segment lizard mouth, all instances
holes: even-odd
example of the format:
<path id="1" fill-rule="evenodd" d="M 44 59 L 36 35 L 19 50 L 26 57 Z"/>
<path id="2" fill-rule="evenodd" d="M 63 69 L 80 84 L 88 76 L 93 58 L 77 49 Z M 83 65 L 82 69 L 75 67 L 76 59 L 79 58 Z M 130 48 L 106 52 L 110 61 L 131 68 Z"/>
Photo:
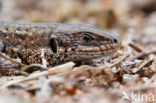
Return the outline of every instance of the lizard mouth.
<path id="1" fill-rule="evenodd" d="M 113 51 L 121 45 L 111 44 L 104 44 L 106 45 L 96 46 L 98 47 L 92 46 L 87 46 L 89 47 L 83 46 L 78 46 L 78 52 L 102 52 Z"/>
<path id="2" fill-rule="evenodd" d="M 74 54 L 72 52 L 72 55 L 73 59 L 71 60 L 76 61 L 81 61 L 94 59 L 107 56 L 111 55 L 119 49 L 119 47 L 116 47 L 116 48 L 108 50 L 96 51 L 86 51 L 88 52 L 84 51 L 86 52 L 78 51 Z"/>
<path id="3" fill-rule="evenodd" d="M 108 45 L 102 45 L 98 47 L 90 47 L 82 46 L 78 46 L 78 49 L 76 53 L 72 55 L 75 55 L 76 59 L 79 60 L 86 60 L 98 58 L 104 56 L 108 56 L 112 54 L 118 50 L 120 46 L 121 45 L 110 44 L 106 44 Z"/>
<path id="4" fill-rule="evenodd" d="M 86 47 L 83 46 L 79 46 L 78 48 L 78 52 L 77 53 L 81 55 L 82 55 L 84 56 L 79 56 L 78 58 L 83 60 L 86 59 L 91 59 L 98 58 L 104 56 L 108 56 L 112 54 L 117 51 L 120 47 L 120 44 L 116 45 L 117 44 L 105 44 L 107 45 L 102 45 L 98 47 L 88 47 L 84 46 Z"/>

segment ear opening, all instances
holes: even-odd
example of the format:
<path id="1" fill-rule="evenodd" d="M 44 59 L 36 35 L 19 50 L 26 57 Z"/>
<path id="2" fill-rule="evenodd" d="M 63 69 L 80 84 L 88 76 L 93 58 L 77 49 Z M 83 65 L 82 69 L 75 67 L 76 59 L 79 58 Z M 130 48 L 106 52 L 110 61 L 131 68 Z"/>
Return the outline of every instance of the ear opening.
<path id="1" fill-rule="evenodd" d="M 6 47 L 4 43 L 0 42 L 0 52 L 5 52 L 6 51 Z"/>
<path id="2" fill-rule="evenodd" d="M 51 49 L 54 53 L 57 53 L 57 43 L 55 38 L 52 38 L 50 41 L 50 45 Z"/>

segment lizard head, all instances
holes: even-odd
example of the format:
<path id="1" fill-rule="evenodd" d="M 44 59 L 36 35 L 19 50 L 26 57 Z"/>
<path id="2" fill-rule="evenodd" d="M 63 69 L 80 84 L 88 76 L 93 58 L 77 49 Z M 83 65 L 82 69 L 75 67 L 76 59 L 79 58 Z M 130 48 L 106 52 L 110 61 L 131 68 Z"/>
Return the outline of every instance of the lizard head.
<path id="1" fill-rule="evenodd" d="M 118 37 L 113 34 L 109 32 L 107 32 L 94 26 L 83 24 L 67 24 L 69 25 L 64 24 L 64 25 L 59 26 L 56 30 L 54 35 L 51 36 L 51 40 L 50 42 L 52 50 L 55 53 L 64 56 L 64 60 L 79 61 L 87 60 L 92 59 L 98 58 L 103 56 L 107 56 L 113 54 L 120 46 L 120 41 Z"/>

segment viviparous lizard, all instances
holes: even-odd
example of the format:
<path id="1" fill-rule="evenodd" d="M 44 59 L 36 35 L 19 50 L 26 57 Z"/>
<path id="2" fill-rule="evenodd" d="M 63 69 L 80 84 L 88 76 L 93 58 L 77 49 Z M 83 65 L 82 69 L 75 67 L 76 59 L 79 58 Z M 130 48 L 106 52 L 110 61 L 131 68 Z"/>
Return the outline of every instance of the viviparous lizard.
<path id="1" fill-rule="evenodd" d="M 13 23 L 4 21 L 0 21 L 0 51 L 4 53 L 10 57 L 14 59 L 21 59 L 22 64 L 27 64 L 27 65 L 35 63 L 41 64 L 42 62 L 41 55 L 43 51 L 44 53 L 44 57 L 48 63 L 47 66 L 53 66 L 64 63 L 70 61 L 76 62 L 88 60 L 110 55 L 114 53 L 120 46 L 120 39 L 116 36 L 113 34 L 102 29 L 100 29 L 94 26 L 86 24 L 71 24 L 49 23 Z"/>

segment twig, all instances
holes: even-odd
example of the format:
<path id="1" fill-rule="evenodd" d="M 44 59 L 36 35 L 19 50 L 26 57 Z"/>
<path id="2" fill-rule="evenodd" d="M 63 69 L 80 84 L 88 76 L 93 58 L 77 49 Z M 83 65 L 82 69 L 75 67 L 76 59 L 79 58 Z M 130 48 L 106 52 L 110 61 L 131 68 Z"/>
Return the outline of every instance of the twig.
<path id="1" fill-rule="evenodd" d="M 132 72 L 135 73 L 139 71 L 147 64 L 153 60 L 155 56 L 153 55 L 149 55 L 149 57 L 142 62 L 138 67 L 133 69 Z"/>
<path id="2" fill-rule="evenodd" d="M 156 56 L 156 50 L 152 50 L 154 51 L 144 52 L 140 53 L 128 59 L 128 60 L 133 61 L 136 59 L 142 58 L 147 56 L 151 54 L 155 54 Z"/>
<path id="3" fill-rule="evenodd" d="M 0 52 L 0 57 L 1 57 L 7 60 L 20 67 L 22 67 L 27 66 L 25 64 L 18 62 L 15 60 L 11 58 L 3 53 Z"/>
<path id="4" fill-rule="evenodd" d="M 29 76 L 22 79 L 10 81 L 0 87 L 0 89 L 3 89 L 7 87 L 12 85 L 16 85 L 20 83 L 29 81 L 37 79 L 41 76 L 53 75 L 56 74 L 68 71 L 72 69 L 75 64 L 76 63 L 70 62 L 69 63 L 63 64 L 55 67 L 49 68 L 49 70 L 48 71 L 44 71 L 39 73 L 35 73 Z"/>
<path id="5" fill-rule="evenodd" d="M 42 64 L 44 68 L 47 68 L 47 60 L 45 58 L 45 50 L 43 49 L 40 50 L 42 51 L 41 54 Z"/>
<path id="6" fill-rule="evenodd" d="M 30 68 L 36 68 L 34 67 L 38 68 L 41 68 L 42 70 L 46 70 L 48 69 L 44 67 L 47 67 L 43 64 L 44 65 L 38 64 L 34 64 L 26 65 L 20 62 L 18 62 L 14 59 L 11 58 L 3 53 L 0 52 L 0 57 L 1 57 L 9 61 L 13 64 L 19 67 L 20 69 L 20 71 L 16 71 L 15 75 L 16 74 L 22 73 L 22 75 L 26 75 L 26 73 L 24 71 L 28 70 Z"/>
<path id="7" fill-rule="evenodd" d="M 129 54 L 125 54 L 121 59 L 114 63 L 109 66 L 105 66 L 101 68 L 103 69 L 108 68 L 110 68 L 118 64 L 124 60 L 127 59 L 125 58 L 129 56 Z"/>
<path id="8" fill-rule="evenodd" d="M 47 70 L 47 68 L 45 68 L 45 66 L 41 64 L 29 64 L 31 65 L 26 65 L 21 68 L 20 70 L 22 71 L 26 71 L 31 68 L 40 68 L 42 70 Z"/>
<path id="9" fill-rule="evenodd" d="M 133 44 L 134 43 L 129 43 L 128 45 L 136 51 L 138 52 L 142 52 L 143 50 L 139 47 L 138 46 Z"/>

